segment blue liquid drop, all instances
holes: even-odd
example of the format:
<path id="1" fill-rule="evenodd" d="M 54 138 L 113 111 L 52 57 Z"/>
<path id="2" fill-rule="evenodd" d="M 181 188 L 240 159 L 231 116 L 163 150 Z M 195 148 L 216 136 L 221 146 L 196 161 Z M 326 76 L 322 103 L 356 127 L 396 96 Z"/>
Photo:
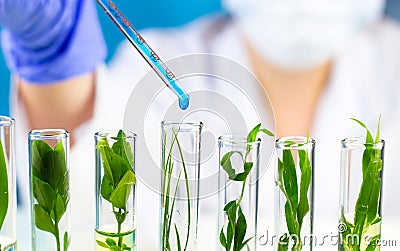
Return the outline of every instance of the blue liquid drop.
<path id="1" fill-rule="evenodd" d="M 179 98 L 179 106 L 181 110 L 186 110 L 188 108 L 189 104 L 189 98 L 187 97 L 181 98 L 183 97 Z"/>

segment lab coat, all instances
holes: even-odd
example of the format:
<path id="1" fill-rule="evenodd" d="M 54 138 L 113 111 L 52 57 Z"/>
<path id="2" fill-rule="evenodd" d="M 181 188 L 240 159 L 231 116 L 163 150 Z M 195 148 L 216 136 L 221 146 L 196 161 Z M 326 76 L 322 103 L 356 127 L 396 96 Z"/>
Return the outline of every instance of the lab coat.
<path id="1" fill-rule="evenodd" d="M 382 138 L 386 140 L 383 201 L 383 238 L 397 238 L 390 229 L 400 224 L 400 202 L 398 193 L 400 170 L 395 160 L 396 156 L 400 156 L 400 149 L 395 143 L 400 141 L 400 28 L 393 22 L 386 20 L 373 25 L 355 38 L 334 57 L 334 63 L 329 82 L 319 102 L 316 112 L 311 134 L 316 141 L 315 162 L 315 177 L 314 226 L 315 232 L 323 235 L 336 234 L 339 202 L 340 140 L 352 136 L 362 136 L 366 133 L 348 118 L 357 117 L 374 129 L 379 113 L 382 113 Z M 76 141 L 70 155 L 71 199 L 71 218 L 72 250 L 94 250 L 95 205 L 94 184 L 95 168 L 94 159 L 94 133 L 100 130 L 122 128 L 125 106 L 135 85 L 150 68 L 128 42 L 123 41 L 109 67 L 99 66 L 97 72 L 95 108 L 93 118 L 75 131 Z M 251 70 L 251 66 L 238 31 L 229 21 L 219 15 L 202 18 L 180 28 L 157 30 L 146 30 L 142 35 L 164 60 L 192 53 L 211 53 L 224 56 L 238 62 Z M 23 105 L 17 94 L 17 88 L 14 84 L 12 92 L 12 114 L 16 118 L 18 151 L 18 174 L 22 203 L 19 209 L 18 228 L 20 250 L 29 250 L 30 237 L 29 232 L 30 221 L 29 214 L 29 179 L 27 159 L 27 124 Z M 159 195 L 149 189 L 139 182 L 137 192 L 137 232 L 138 250 L 156 250 L 158 243 L 158 209 Z M 267 191 L 266 198 L 268 202 L 259 206 L 265 208 L 266 221 L 261 223 L 270 235 L 273 230 L 273 166 L 267 170 L 263 178 L 265 182 L 260 189 Z M 206 232 L 201 241 L 209 243 L 212 251 L 215 246 L 215 224 L 211 223 L 206 230 L 200 228 L 200 233 Z M 336 246 L 326 245 L 316 250 L 337 250 Z M 269 243 L 260 250 L 273 250 Z"/>

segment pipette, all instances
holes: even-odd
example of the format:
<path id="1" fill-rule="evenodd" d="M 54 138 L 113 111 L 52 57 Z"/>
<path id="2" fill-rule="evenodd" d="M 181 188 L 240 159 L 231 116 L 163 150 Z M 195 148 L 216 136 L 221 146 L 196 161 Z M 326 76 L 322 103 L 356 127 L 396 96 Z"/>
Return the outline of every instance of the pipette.
<path id="1" fill-rule="evenodd" d="M 175 76 L 166 66 L 159 57 L 151 48 L 145 41 L 140 34 L 139 34 L 111 0 L 97 0 L 97 1 L 106 13 L 113 21 L 119 28 L 126 37 L 152 68 L 161 79 L 177 96 L 179 100 L 179 104 L 180 108 L 184 110 L 188 108 L 189 102 L 189 96 L 178 84 L 178 82 Z"/>

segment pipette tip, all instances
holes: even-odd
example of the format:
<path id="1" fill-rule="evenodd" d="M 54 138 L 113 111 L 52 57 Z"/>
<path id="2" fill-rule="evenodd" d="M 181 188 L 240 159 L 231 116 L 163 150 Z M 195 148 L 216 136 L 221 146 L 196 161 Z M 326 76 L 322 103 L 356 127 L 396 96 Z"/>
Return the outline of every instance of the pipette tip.
<path id="1" fill-rule="evenodd" d="M 188 108 L 189 104 L 189 100 L 190 100 L 188 96 L 184 97 L 180 97 L 179 100 L 179 105 L 182 110 L 186 110 Z"/>

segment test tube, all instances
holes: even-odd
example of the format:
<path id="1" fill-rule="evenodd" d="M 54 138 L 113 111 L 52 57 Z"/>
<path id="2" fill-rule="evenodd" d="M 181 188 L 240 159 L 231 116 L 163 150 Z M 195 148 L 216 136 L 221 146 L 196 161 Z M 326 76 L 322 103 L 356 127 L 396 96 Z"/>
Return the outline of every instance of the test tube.
<path id="1" fill-rule="evenodd" d="M 95 227 L 96 243 L 96 251 L 117 250 L 125 250 L 136 251 L 136 187 L 135 164 L 135 149 L 136 135 L 128 131 L 118 130 L 120 131 L 103 131 L 95 133 L 96 173 L 96 223 Z"/>
<path id="2" fill-rule="evenodd" d="M 164 121 L 162 124 L 162 146 L 161 161 L 162 165 L 161 174 L 161 182 L 160 233 L 160 251 L 181 250 L 197 250 L 197 234 L 199 211 L 200 159 L 201 145 L 201 133 L 203 126 L 202 122 L 184 122 Z"/>
<path id="3" fill-rule="evenodd" d="M 14 131 L 14 119 L 4 116 L 0 116 L 0 251 L 12 251 L 16 250 L 16 216 L 17 212 L 16 183 L 15 154 Z"/>
<path id="4" fill-rule="evenodd" d="M 28 135 L 29 155 L 30 185 L 32 225 L 32 251 L 66 251 L 70 250 L 70 241 L 71 237 L 70 226 L 69 180 L 69 133 L 63 129 L 32 130 Z"/>

